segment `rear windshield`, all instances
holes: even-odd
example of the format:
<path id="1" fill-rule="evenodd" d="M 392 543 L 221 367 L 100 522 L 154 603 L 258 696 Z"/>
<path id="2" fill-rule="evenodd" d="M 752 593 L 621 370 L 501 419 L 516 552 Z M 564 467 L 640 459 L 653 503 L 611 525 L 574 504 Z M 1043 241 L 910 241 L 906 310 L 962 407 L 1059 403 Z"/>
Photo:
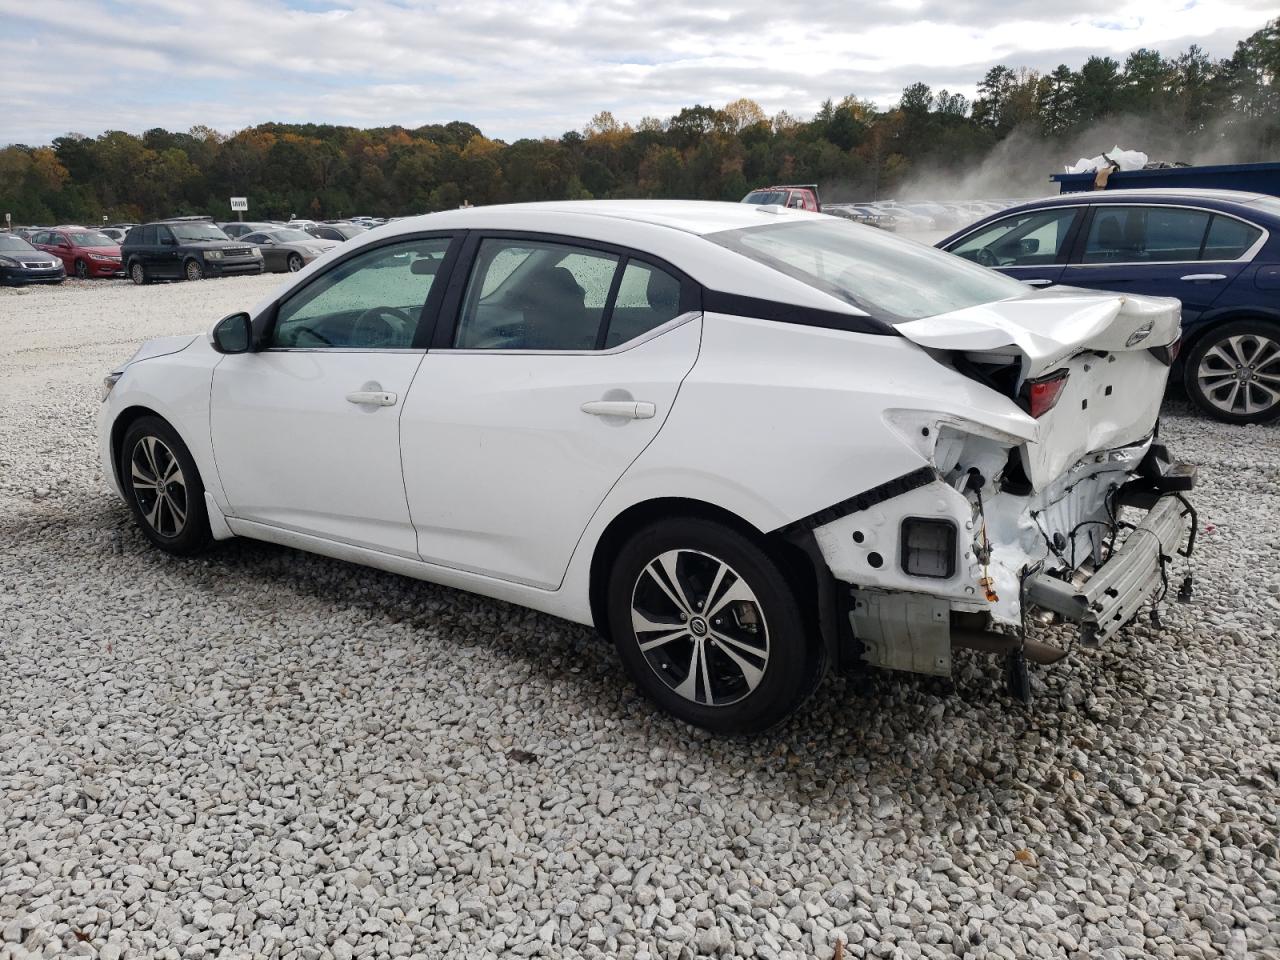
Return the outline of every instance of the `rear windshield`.
<path id="1" fill-rule="evenodd" d="M 1028 288 L 1020 282 L 931 247 L 844 219 L 829 217 L 758 226 L 710 234 L 707 239 L 834 296 L 879 319 L 893 323 L 914 320 L 990 302 L 1028 295 Z"/>
<path id="2" fill-rule="evenodd" d="M 72 243 L 79 247 L 104 247 L 117 245 L 117 241 L 99 231 L 73 233 L 69 235 Z"/>
<path id="3" fill-rule="evenodd" d="M 34 248 L 24 240 L 18 237 L 10 235 L 0 235 L 0 252 L 5 251 L 13 252 L 30 253 L 36 252 Z"/>
<path id="4" fill-rule="evenodd" d="M 225 241 L 230 238 L 215 225 L 207 223 L 169 223 L 169 227 L 177 238 L 184 241 Z"/>

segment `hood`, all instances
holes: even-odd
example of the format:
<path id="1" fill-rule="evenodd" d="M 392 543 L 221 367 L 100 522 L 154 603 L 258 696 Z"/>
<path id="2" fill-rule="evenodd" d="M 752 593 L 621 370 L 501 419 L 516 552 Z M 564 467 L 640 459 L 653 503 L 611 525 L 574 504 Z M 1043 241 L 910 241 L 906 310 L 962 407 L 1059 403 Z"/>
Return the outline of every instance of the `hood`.
<path id="1" fill-rule="evenodd" d="M 1083 350 L 1120 351 L 1169 345 L 1178 338 L 1180 330 L 1180 302 L 1172 298 L 1111 294 L 1068 287 L 1060 287 L 1014 299 L 984 304 L 897 325 L 894 330 L 923 347 L 950 351 L 981 352 L 1012 348 L 1023 354 L 1023 378 L 1035 378 L 1052 371 L 1063 361 Z"/>
<path id="2" fill-rule="evenodd" d="M 198 338 L 199 334 L 187 334 L 155 338 L 145 341 L 130 359 L 119 366 L 116 370 L 122 370 L 131 364 L 145 360 L 177 353 L 185 349 Z"/>

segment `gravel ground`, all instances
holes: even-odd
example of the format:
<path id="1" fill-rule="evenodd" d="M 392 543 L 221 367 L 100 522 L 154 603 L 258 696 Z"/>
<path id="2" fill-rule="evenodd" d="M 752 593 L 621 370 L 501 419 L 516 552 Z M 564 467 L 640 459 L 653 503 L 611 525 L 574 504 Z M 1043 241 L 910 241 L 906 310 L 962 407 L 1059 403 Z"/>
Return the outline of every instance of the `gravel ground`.
<path id="1" fill-rule="evenodd" d="M 92 429 L 100 376 L 146 337 L 193 330 L 259 298 L 280 281 L 272 276 L 135 288 L 125 283 L 74 283 L 0 297 L 0 956 L 186 957 L 832 957 L 841 936 L 851 957 L 1279 957 L 1277 653 L 1280 648 L 1280 433 L 1212 424 L 1173 405 L 1163 431 L 1176 453 L 1202 463 L 1200 564 L 1195 603 L 1165 607 L 1162 630 L 1145 620 L 1117 643 L 1033 673 L 1035 704 L 1028 711 L 1002 695 L 996 662 L 962 654 L 954 685 L 888 673 L 864 684 L 832 679 L 796 719 L 762 739 L 718 741 L 656 713 L 628 687 L 614 652 L 585 629 L 470 595 L 271 546 L 234 541 L 193 562 L 149 550 L 99 476 Z"/>

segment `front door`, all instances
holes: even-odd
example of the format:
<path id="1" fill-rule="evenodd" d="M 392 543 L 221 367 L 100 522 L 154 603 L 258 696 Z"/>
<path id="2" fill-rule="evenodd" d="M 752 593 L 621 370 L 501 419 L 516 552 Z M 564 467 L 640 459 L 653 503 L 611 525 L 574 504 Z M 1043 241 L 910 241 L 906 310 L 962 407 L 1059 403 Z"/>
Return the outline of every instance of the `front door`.
<path id="1" fill-rule="evenodd" d="M 408 557 L 416 557 L 416 536 L 410 519 L 400 464 L 400 417 L 425 350 L 416 340 L 421 325 L 436 307 L 429 298 L 450 243 L 446 236 L 386 243 L 339 262 L 286 296 L 266 322 L 263 350 L 224 357 L 215 370 L 211 400 L 211 425 L 216 467 L 233 517 Z"/>
<path id="2" fill-rule="evenodd" d="M 530 239 L 489 237 L 477 242 L 473 268 L 465 286 L 457 284 L 459 322 L 426 357 L 411 390 L 401 423 L 405 486 L 423 560 L 548 589 L 558 587 L 580 536 L 609 490 L 658 433 L 698 352 L 701 325 L 692 286 L 668 269 L 615 250 Z"/>
<path id="3" fill-rule="evenodd" d="M 1074 286 L 1143 295 L 1176 297 L 1182 301 L 1183 324 L 1191 323 L 1208 309 L 1247 264 L 1233 258 L 1240 255 L 1238 238 L 1242 222 L 1204 210 L 1172 206 L 1096 204 L 1080 252 L 1066 268 L 1061 282 Z"/>

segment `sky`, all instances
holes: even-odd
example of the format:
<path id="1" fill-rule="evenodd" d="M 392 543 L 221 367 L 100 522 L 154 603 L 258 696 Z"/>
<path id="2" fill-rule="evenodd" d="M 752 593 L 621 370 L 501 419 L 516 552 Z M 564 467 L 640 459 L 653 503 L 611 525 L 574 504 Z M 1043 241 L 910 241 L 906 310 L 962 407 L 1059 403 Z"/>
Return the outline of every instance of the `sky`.
<path id="1" fill-rule="evenodd" d="M 1122 57 L 1140 46 L 1174 55 L 1194 43 L 1219 58 L 1276 14 L 1275 0 L 880 0 L 874 2 L 755 0 L 695 3 L 679 0 L 227 0 L 0 0 L 0 143 L 40 145 L 71 131 L 93 137 L 106 130 L 187 129 L 199 123 L 227 133 L 266 121 L 333 123 L 367 127 L 469 121 L 495 139 L 552 136 L 583 127 L 598 111 L 609 110 L 622 123 L 667 116 L 696 103 L 719 106 L 743 96 L 756 100 L 769 114 L 782 110 L 808 117 L 826 100 L 851 94 L 890 107 L 905 86 L 918 80 L 972 97 L 977 80 L 995 63 L 1049 70 L 1061 62 L 1076 67 L 1092 54 Z"/>

